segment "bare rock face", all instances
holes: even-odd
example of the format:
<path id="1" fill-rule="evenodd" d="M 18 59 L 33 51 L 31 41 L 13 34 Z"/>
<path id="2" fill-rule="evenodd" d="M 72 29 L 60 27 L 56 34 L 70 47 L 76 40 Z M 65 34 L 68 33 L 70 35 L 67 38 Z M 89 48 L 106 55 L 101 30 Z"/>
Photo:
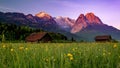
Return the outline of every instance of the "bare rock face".
<path id="1" fill-rule="evenodd" d="M 57 23 L 62 29 L 72 29 L 70 28 L 74 25 L 75 21 L 74 19 L 70 19 L 69 17 L 65 17 L 57 16 L 59 17 L 55 17 L 54 19 Z"/>
<path id="2" fill-rule="evenodd" d="M 73 26 L 72 31 L 71 29 L 71 33 L 76 33 L 82 30 L 82 29 L 88 27 L 86 26 L 97 24 L 102 25 L 103 24 L 101 20 L 96 16 L 92 13 L 87 13 L 84 17 L 84 14 L 81 14 L 78 18 Z"/>
<path id="3" fill-rule="evenodd" d="M 87 25 L 86 19 L 84 15 L 85 14 L 81 14 L 76 21 L 71 31 L 71 33 L 75 33 L 80 31 L 81 29 L 86 27 Z"/>
<path id="4" fill-rule="evenodd" d="M 52 18 L 50 15 L 45 12 L 39 12 L 39 13 L 35 15 L 35 16 L 45 20 L 48 20 Z"/>
<path id="5" fill-rule="evenodd" d="M 103 24 L 101 20 L 96 16 L 95 17 L 94 13 L 87 13 L 85 16 L 88 21 L 89 24 Z"/>
<path id="6" fill-rule="evenodd" d="M 27 16 L 26 14 L 26 19 L 33 23 L 38 23 L 34 16 L 32 14 L 28 14 Z"/>

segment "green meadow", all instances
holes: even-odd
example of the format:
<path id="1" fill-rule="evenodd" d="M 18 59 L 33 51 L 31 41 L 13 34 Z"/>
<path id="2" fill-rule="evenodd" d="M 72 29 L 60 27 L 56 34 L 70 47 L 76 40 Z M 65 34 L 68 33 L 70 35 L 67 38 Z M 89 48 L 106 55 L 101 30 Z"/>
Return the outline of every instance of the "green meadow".
<path id="1" fill-rule="evenodd" d="M 0 68 L 120 68 L 120 43 L 0 43 Z"/>

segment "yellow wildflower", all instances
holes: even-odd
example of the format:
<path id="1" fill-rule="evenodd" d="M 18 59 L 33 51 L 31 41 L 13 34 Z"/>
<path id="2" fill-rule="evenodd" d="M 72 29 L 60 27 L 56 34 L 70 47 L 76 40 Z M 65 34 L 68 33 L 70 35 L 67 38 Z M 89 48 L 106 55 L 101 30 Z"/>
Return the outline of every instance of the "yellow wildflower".
<path id="1" fill-rule="evenodd" d="M 7 46 L 5 45 L 1 46 L 4 48 Z"/>
<path id="2" fill-rule="evenodd" d="M 12 51 L 14 51 L 14 49 L 9 50 Z"/>
<path id="3" fill-rule="evenodd" d="M 70 60 L 73 60 L 73 57 L 70 57 Z"/>
<path id="4" fill-rule="evenodd" d="M 72 59 L 73 61 L 73 55 L 70 53 L 68 53 L 67 55 L 71 61 Z"/>
<path id="5" fill-rule="evenodd" d="M 25 50 L 28 50 L 28 48 L 25 48 Z"/>
<path id="6" fill-rule="evenodd" d="M 113 48 L 117 48 L 117 46 L 118 45 L 114 44 Z"/>
<path id="7" fill-rule="evenodd" d="M 70 53 L 67 54 L 68 57 L 72 57 L 73 55 Z"/>
<path id="8" fill-rule="evenodd" d="M 24 49 L 24 47 L 19 47 L 20 50 Z"/>

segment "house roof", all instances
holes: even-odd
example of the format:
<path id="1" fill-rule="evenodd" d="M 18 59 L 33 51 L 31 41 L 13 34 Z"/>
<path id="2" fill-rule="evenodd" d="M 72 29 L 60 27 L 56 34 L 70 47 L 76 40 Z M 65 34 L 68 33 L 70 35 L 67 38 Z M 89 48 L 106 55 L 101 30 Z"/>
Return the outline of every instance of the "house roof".
<path id="1" fill-rule="evenodd" d="M 96 36 L 95 39 L 111 39 L 111 36 L 109 35 L 104 35 L 100 36 Z"/>
<path id="2" fill-rule="evenodd" d="M 41 39 L 48 33 L 44 32 L 41 32 L 37 33 L 33 33 L 26 37 L 26 41 L 36 41 Z"/>

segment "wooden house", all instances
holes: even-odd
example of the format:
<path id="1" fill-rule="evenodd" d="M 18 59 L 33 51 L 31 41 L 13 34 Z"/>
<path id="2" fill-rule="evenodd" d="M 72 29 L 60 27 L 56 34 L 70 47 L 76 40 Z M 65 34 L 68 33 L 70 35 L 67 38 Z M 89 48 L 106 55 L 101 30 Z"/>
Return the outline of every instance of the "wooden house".
<path id="1" fill-rule="evenodd" d="M 96 42 L 110 42 L 112 39 L 111 35 L 102 35 L 100 36 L 96 36 L 95 39 Z"/>
<path id="2" fill-rule="evenodd" d="M 33 33 L 26 37 L 25 41 L 28 42 L 51 42 L 52 40 L 51 36 L 47 33 L 45 32 L 41 32 L 37 33 Z"/>

